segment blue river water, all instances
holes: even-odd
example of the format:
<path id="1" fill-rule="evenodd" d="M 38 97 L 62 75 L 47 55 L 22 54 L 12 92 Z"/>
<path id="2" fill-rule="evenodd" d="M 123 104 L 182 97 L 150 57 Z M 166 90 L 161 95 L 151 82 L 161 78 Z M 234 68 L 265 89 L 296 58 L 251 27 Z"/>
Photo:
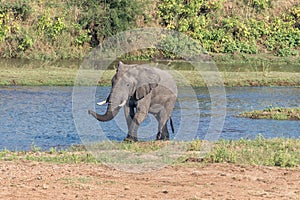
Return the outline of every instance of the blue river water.
<path id="1" fill-rule="evenodd" d="M 48 149 L 52 147 L 61 148 L 66 148 L 73 144 L 82 144 L 81 134 L 76 129 L 72 107 L 72 97 L 73 87 L 0 87 L 0 149 L 17 150 L 28 150 L 34 145 L 41 147 L 43 149 Z M 219 138 L 226 139 L 234 139 L 246 138 L 253 139 L 259 135 L 269 138 L 279 137 L 292 138 L 300 138 L 300 121 L 256 120 L 236 117 L 236 115 L 242 112 L 270 107 L 300 107 L 300 87 L 231 87 L 226 89 L 226 116 L 223 128 Z M 179 93 L 177 102 L 172 116 L 175 129 L 175 133 L 170 135 L 173 140 L 176 137 L 176 131 L 180 130 L 188 135 L 193 134 L 189 139 L 193 139 L 197 138 L 204 139 L 211 120 L 217 113 L 212 112 L 210 95 L 207 89 L 203 88 L 193 88 L 198 103 L 197 107 L 184 106 L 184 102 L 191 99 L 190 94 L 185 92 L 185 88 L 179 88 Z M 123 140 L 126 136 L 126 127 L 122 121 L 123 112 L 120 112 L 116 118 L 112 122 L 99 123 L 90 116 L 86 115 L 87 119 L 81 120 L 94 120 L 94 123 L 101 124 L 102 129 L 107 139 L 119 141 Z M 150 140 L 155 139 L 156 132 L 156 122 L 153 117 L 148 117 L 141 126 L 139 136 L 142 140 Z M 95 96 L 97 100 L 105 99 L 110 89 L 109 87 L 98 87 Z M 97 112 L 103 113 L 106 107 L 96 107 Z M 149 131 L 153 134 L 147 134 Z M 94 105 L 91 109 L 95 109 Z M 181 127 L 185 127 L 183 131 Z"/>

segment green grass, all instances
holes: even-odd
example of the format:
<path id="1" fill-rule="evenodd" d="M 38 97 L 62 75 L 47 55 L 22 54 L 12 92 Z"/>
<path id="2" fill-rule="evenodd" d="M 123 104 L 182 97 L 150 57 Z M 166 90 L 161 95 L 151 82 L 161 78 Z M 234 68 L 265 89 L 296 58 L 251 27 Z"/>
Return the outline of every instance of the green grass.
<path id="1" fill-rule="evenodd" d="M 280 138 L 272 139 L 265 139 L 262 137 L 258 137 L 254 140 L 241 139 L 237 141 L 227 140 L 222 140 L 216 143 L 214 147 L 210 153 L 209 152 L 203 160 L 210 163 L 229 163 L 251 165 L 275 166 L 284 167 L 294 167 L 300 165 L 300 139 L 284 139 Z M 191 143 L 197 143 L 202 141 L 195 141 Z M 193 160 L 192 156 L 187 160 Z M 196 148 L 193 150 L 196 151 L 200 149 Z"/>
<path id="2" fill-rule="evenodd" d="M 25 160 L 32 161 L 46 162 L 55 163 L 96 163 L 98 162 L 91 154 L 86 151 L 82 151 L 80 150 L 76 151 L 69 149 L 71 150 L 59 150 L 51 149 L 48 151 L 37 150 L 27 151 L 22 151 L 18 152 L 14 151 L 2 150 L 0 153 L 0 160 L 5 161 Z"/>
<path id="3" fill-rule="evenodd" d="M 268 53 L 251 54 L 239 53 L 230 54 L 222 53 L 210 53 L 210 54 L 215 62 L 221 64 L 247 64 L 250 66 L 255 66 L 263 64 L 266 65 L 270 65 L 274 64 L 281 65 L 286 65 L 295 64 L 299 65 L 300 61 L 299 56 L 286 56 L 282 57 L 274 56 L 274 54 Z"/>
<path id="4" fill-rule="evenodd" d="M 0 86 L 73 86 L 75 83 L 78 71 L 78 67 L 61 67 L 57 66 L 37 67 L 30 66 L 18 67 L 4 65 L 0 65 Z M 255 70 L 249 71 L 242 71 L 238 72 L 234 71 L 220 71 L 219 75 L 223 78 L 223 84 L 226 86 L 300 86 L 300 73 L 288 72 L 274 72 L 266 70 L 262 71 Z M 208 78 L 214 84 L 216 81 L 210 77 L 215 77 L 213 72 L 202 72 L 190 70 L 174 70 L 170 72 L 174 77 L 178 85 L 205 86 L 207 85 L 202 77 Z M 116 70 L 107 70 L 103 72 L 102 77 L 98 77 L 98 74 L 102 73 L 101 71 L 88 70 L 79 72 L 84 73 L 84 79 L 80 80 L 80 85 L 110 85 L 110 81 Z"/>
<path id="5" fill-rule="evenodd" d="M 300 108 L 281 108 L 275 107 L 277 108 L 269 108 L 262 110 L 256 110 L 248 112 L 241 113 L 239 116 L 241 117 L 245 117 L 255 119 L 265 119 L 284 120 L 300 120 Z"/>
<path id="6" fill-rule="evenodd" d="M 0 85 L 5 86 L 19 85 L 20 86 L 45 86 L 43 85 L 51 86 L 74 85 L 74 78 L 76 74 L 77 70 L 75 69 L 69 68 L 49 67 L 45 68 L 41 67 L 35 68 L 28 67 L 20 68 L 14 68 L 0 67 L 1 72 L 0 75 Z"/>
<path id="7" fill-rule="evenodd" d="M 106 145 L 111 146 L 112 143 L 114 148 L 131 153 L 135 155 L 141 155 L 145 153 L 150 153 L 155 152 L 172 145 L 172 149 L 175 145 L 182 146 L 183 143 L 186 146 L 184 154 L 178 158 L 171 164 L 184 164 L 193 162 L 202 163 L 231 163 L 245 165 L 260 165 L 267 166 L 290 167 L 295 167 L 300 166 L 300 138 L 296 139 L 285 139 L 281 138 L 269 139 L 265 139 L 259 135 L 255 140 L 241 139 L 236 141 L 230 140 L 221 140 L 213 144 L 213 149 L 202 157 L 199 156 L 208 142 L 197 140 L 190 142 L 161 142 L 161 141 L 129 143 L 119 143 L 115 142 L 107 144 L 101 143 L 98 147 L 100 148 Z M 66 150 L 57 150 L 53 148 L 48 151 L 42 151 L 38 148 L 33 148 L 32 151 L 26 152 L 19 152 L 4 150 L 0 151 L 0 161 L 9 161 L 24 160 L 55 163 L 110 163 L 112 158 L 106 158 L 103 160 L 97 160 L 91 153 L 81 146 L 74 146 Z M 144 161 L 135 161 L 138 164 Z"/>

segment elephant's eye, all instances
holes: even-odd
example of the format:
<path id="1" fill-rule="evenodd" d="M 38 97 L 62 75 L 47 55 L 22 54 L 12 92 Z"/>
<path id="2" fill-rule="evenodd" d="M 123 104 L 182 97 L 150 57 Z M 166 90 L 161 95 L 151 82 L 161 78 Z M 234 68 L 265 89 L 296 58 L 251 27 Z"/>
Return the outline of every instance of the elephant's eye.
<path id="1" fill-rule="evenodd" d="M 128 87 L 131 85 L 128 83 L 125 85 Z"/>

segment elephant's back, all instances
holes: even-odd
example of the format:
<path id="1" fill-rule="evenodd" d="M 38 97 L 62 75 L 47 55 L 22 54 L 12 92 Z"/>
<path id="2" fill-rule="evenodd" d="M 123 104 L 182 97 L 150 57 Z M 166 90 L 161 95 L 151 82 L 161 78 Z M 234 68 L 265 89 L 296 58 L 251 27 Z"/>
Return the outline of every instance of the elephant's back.
<path id="1" fill-rule="evenodd" d="M 177 96 L 177 88 L 176 83 L 173 77 L 168 71 L 164 70 L 163 70 L 156 68 L 157 72 L 161 75 L 160 78 L 159 85 L 168 89 L 171 91 L 172 91 L 173 94 Z"/>
<path id="2" fill-rule="evenodd" d="M 175 80 L 174 80 L 172 75 L 166 70 L 164 70 L 154 67 L 147 65 L 149 64 L 145 64 L 143 65 L 137 66 L 146 69 L 145 71 L 154 72 L 148 75 L 151 76 L 156 76 L 160 77 L 157 79 L 154 77 L 150 78 L 153 80 L 159 80 L 158 83 L 159 86 L 162 87 L 169 89 L 173 93 L 177 96 L 177 88 Z"/>

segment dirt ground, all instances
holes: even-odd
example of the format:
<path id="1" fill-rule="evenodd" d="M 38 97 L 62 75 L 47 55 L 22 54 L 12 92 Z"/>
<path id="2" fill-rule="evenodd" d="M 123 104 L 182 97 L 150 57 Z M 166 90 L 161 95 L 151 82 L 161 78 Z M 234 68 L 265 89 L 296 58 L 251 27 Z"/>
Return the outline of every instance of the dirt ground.
<path id="1" fill-rule="evenodd" d="M 94 164 L 57 164 L 43 163 L 28 161 L 0 161 L 0 171 L 1 175 L 0 180 L 0 199 L 42 199 L 46 200 L 63 199 L 171 199 L 249 199 L 291 199 L 300 200 L 300 168 L 289 169 L 273 167 L 251 166 L 241 166 L 229 164 L 209 164 L 205 165 L 193 164 L 186 164 L 182 166 L 168 166 L 156 171 L 145 173 L 129 173 L 122 171 L 112 169 L 106 166 Z"/>

